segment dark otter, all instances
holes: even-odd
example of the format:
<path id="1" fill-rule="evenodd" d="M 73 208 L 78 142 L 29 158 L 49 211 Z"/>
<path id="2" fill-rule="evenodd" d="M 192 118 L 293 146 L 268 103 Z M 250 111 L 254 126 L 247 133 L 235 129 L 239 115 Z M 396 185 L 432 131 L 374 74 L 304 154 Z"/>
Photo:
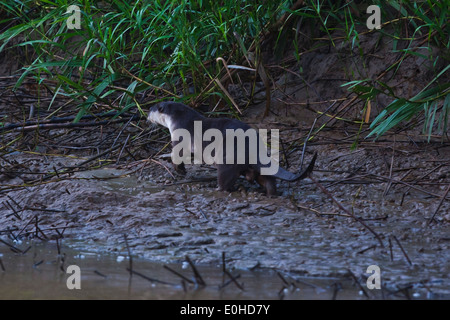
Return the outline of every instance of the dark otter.
<path id="1" fill-rule="evenodd" d="M 195 153 L 199 146 L 194 143 L 194 121 L 201 121 L 201 126 L 202 134 L 209 129 L 215 129 L 220 131 L 224 137 L 227 129 L 248 131 L 252 127 L 236 119 L 220 118 L 207 118 L 184 104 L 172 102 L 161 102 L 151 107 L 148 116 L 148 121 L 159 124 L 168 128 L 171 134 L 173 149 L 180 141 L 178 136 L 174 135 L 175 130 L 179 129 L 183 129 L 190 133 L 191 141 L 191 153 Z M 261 170 L 268 166 L 262 164 L 258 157 L 256 163 L 250 161 L 250 155 L 249 140 L 246 136 L 245 155 L 243 164 L 236 161 L 231 164 L 225 161 L 220 163 L 214 162 L 218 171 L 218 186 L 220 190 L 231 191 L 236 181 L 241 175 L 251 182 L 256 181 L 265 188 L 267 195 L 276 195 L 276 178 L 291 182 L 306 178 L 312 171 L 317 157 L 317 153 L 315 153 L 309 165 L 303 172 L 296 174 L 290 172 L 278 166 L 276 173 L 271 175 L 265 175 L 261 174 Z M 183 173 L 185 172 L 184 162 L 175 165 L 177 170 Z M 203 141 L 201 150 L 205 150 L 207 144 Z M 236 160 L 238 151 L 235 146 L 234 160 Z M 223 146 L 223 156 L 225 160 L 226 152 L 225 147 Z M 267 152 L 265 146 L 263 152 Z M 172 152 L 172 160 L 175 156 Z M 258 144 L 258 148 L 262 144 Z"/>

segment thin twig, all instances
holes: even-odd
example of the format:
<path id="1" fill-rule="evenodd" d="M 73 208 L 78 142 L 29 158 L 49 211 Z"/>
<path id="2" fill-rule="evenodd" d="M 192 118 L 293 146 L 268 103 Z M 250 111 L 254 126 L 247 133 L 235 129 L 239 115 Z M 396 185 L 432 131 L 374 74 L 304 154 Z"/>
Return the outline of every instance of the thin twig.
<path id="1" fill-rule="evenodd" d="M 128 242 L 127 236 L 125 233 L 123 236 L 124 238 L 127 250 L 129 259 L 129 268 L 126 269 L 129 270 L 130 276 L 131 277 L 133 273 L 133 262 L 130 248 Z"/>
<path id="2" fill-rule="evenodd" d="M 192 269 L 196 280 L 198 284 L 202 286 L 206 286 L 206 284 L 204 280 L 203 279 L 195 266 L 189 257 L 190 256 L 186 256 L 185 258 L 187 262 L 188 262 Z"/>
<path id="3" fill-rule="evenodd" d="M 131 273 L 129 274 L 134 274 L 147 280 L 151 282 L 154 282 L 167 285 L 175 286 L 175 284 L 163 281 L 157 279 L 151 278 L 139 272 L 132 270 L 129 268 L 125 269 Z"/>
<path id="4" fill-rule="evenodd" d="M 349 268 L 348 271 L 350 275 L 354 281 L 358 286 L 363 293 L 368 299 L 369 297 L 369 296 L 365 289 L 364 288 L 358 280 L 356 276 L 354 274 Z"/>
<path id="5" fill-rule="evenodd" d="M 450 184 L 449 184 L 446 191 L 445 192 L 440 201 L 433 215 L 432 216 L 429 220 L 427 224 L 428 227 L 430 224 L 434 219 L 438 211 L 442 205 L 446 197 L 450 190 Z"/>
<path id="6" fill-rule="evenodd" d="M 323 187 L 312 175 L 309 175 L 309 177 L 322 191 L 323 192 L 335 202 L 340 209 L 344 211 L 355 220 L 365 227 L 368 230 L 376 237 L 380 244 L 383 249 L 384 245 L 381 238 L 373 229 L 363 222 L 363 221 L 341 205 L 331 194 L 328 190 Z"/>
<path id="7" fill-rule="evenodd" d="M 220 288 L 221 289 L 225 287 L 230 283 L 233 282 L 240 290 L 244 291 L 244 289 L 241 284 L 240 285 L 238 281 L 237 283 L 237 279 L 238 279 L 242 276 L 239 274 L 235 277 L 232 275 L 231 274 L 229 271 L 225 270 L 224 273 L 226 275 L 230 278 L 230 281 L 223 284 Z"/>
<path id="8" fill-rule="evenodd" d="M 167 270 L 171 272 L 181 278 L 182 278 L 182 280 L 189 283 L 194 284 L 194 282 L 186 277 L 180 273 L 172 269 L 166 265 L 162 266 Z"/>
<path id="9" fill-rule="evenodd" d="M 389 180 L 384 191 L 383 196 L 384 197 L 386 196 L 390 189 L 392 185 L 392 176 L 394 160 L 395 152 L 395 135 L 394 138 L 394 143 L 392 149 L 392 154 L 390 166 L 389 173 Z"/>
<path id="10" fill-rule="evenodd" d="M 410 265 L 412 265 L 412 263 L 408 256 L 406 252 L 403 248 L 401 244 L 395 235 L 392 235 L 392 237 L 396 242 L 399 246 L 403 254 L 407 260 Z"/>

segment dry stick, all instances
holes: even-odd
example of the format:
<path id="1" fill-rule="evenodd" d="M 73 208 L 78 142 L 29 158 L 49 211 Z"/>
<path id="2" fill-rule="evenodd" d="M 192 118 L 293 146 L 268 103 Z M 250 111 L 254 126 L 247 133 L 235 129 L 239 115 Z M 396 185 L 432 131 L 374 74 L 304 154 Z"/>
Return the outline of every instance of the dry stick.
<path id="1" fill-rule="evenodd" d="M 392 238 L 396 241 L 405 257 L 410 265 L 412 265 L 412 263 L 402 246 L 401 244 L 395 235 L 392 235 Z"/>
<path id="2" fill-rule="evenodd" d="M 192 269 L 194 273 L 195 278 L 198 284 L 204 286 L 206 286 L 206 284 L 203 279 L 199 273 L 197 269 L 189 257 L 190 256 L 186 256 L 185 258 L 187 262 L 188 262 Z"/>
<path id="3" fill-rule="evenodd" d="M 230 279 L 231 280 L 223 284 L 220 288 L 221 289 L 228 285 L 229 283 L 233 282 L 240 290 L 244 291 L 244 288 L 236 281 L 242 276 L 239 274 L 235 277 L 232 275 L 231 274 L 229 271 L 225 270 L 224 272 Z"/>
<path id="4" fill-rule="evenodd" d="M 36 230 L 35 235 L 36 233 L 36 237 L 38 237 L 38 233 L 40 232 L 44 237 L 45 239 L 49 239 L 48 238 L 39 227 L 38 225 L 39 219 L 38 221 L 38 217 L 36 214 L 35 222 L 35 226 Z"/>
<path id="5" fill-rule="evenodd" d="M 55 227 L 43 229 L 39 229 L 42 231 L 50 231 L 55 230 L 60 238 L 63 238 L 63 234 L 65 230 L 65 229 L 70 228 L 75 228 L 79 226 L 66 226 L 64 227 Z M 22 233 L 24 234 L 22 235 L 28 235 L 34 232 L 35 231 L 27 231 Z M 59 229 L 63 229 L 63 233 L 61 233 L 60 234 Z M 0 232 L 4 232 L 9 230 L 1 230 Z"/>
<path id="6" fill-rule="evenodd" d="M 75 225 L 73 226 L 68 226 L 68 222 L 66 222 L 66 227 L 62 227 L 61 226 L 62 230 L 60 233 L 58 229 L 60 228 L 58 227 L 59 228 L 55 228 L 53 224 L 52 227 L 54 227 L 56 231 L 61 238 L 65 237 L 63 235 L 67 227 L 68 228 L 72 228 L 79 227 Z"/>
<path id="7" fill-rule="evenodd" d="M 129 134 L 126 139 L 122 148 L 117 159 L 116 164 L 117 165 L 119 163 L 120 159 L 122 156 L 122 154 L 126 146 L 131 135 L 132 134 Z"/>
<path id="8" fill-rule="evenodd" d="M 17 219 L 22 220 L 19 214 L 18 213 L 12 206 L 9 202 L 9 201 L 5 200 L 7 201 L 3 203 L 8 209 L 8 207 L 14 212 L 11 214 L 7 215 L 8 218 L 10 215 L 14 215 Z"/>
<path id="9" fill-rule="evenodd" d="M 65 128 L 76 128 L 94 126 L 98 126 L 116 123 L 124 122 L 130 120 L 127 118 L 122 118 L 124 119 L 106 120 L 100 121 L 86 122 L 72 123 L 74 122 L 66 123 L 58 123 L 40 124 L 23 127 L 19 127 L 11 130 L 14 131 L 27 132 L 37 130 L 37 129 L 42 130 L 58 129 Z"/>
<path id="10" fill-rule="evenodd" d="M 369 296 L 365 289 L 364 288 L 358 280 L 354 273 L 349 269 L 347 269 L 350 275 L 354 281 L 358 286 L 363 293 L 368 299 L 369 297 Z"/>
<path id="11" fill-rule="evenodd" d="M 371 246 L 370 246 L 357 252 L 357 254 L 362 254 L 369 250 L 374 249 L 378 246 L 377 245 L 373 245 Z"/>
<path id="12" fill-rule="evenodd" d="M 450 190 L 450 183 L 448 187 L 441 199 L 434 213 L 427 223 L 427 228 L 433 220 L 444 201 L 446 197 Z"/>
<path id="13" fill-rule="evenodd" d="M 237 104 L 231 95 L 218 79 L 215 79 L 215 81 L 221 90 L 222 90 L 232 103 L 233 105 L 239 113 L 240 114 L 242 115 L 242 112 Z"/>
<path id="14" fill-rule="evenodd" d="M 133 120 L 133 116 L 121 129 L 119 133 L 113 143 L 112 146 L 115 146 L 116 143 L 119 138 L 122 134 L 123 132 L 131 122 Z M 122 152 L 125 147 L 128 141 L 128 139 L 130 135 L 128 135 L 128 137 L 125 142 L 123 147 L 122 150 Z"/>
<path id="15" fill-rule="evenodd" d="M 336 300 L 338 292 L 342 290 L 342 284 L 339 282 L 334 282 L 332 285 L 333 289 L 333 293 L 332 300 Z"/>
<path id="16" fill-rule="evenodd" d="M 363 222 L 363 221 L 341 205 L 331 194 L 328 190 L 323 187 L 312 175 L 309 175 L 309 178 L 327 195 L 332 199 L 332 201 L 336 203 L 339 208 L 344 211 L 352 218 L 361 224 L 375 236 L 379 242 L 382 248 L 384 248 L 384 245 L 381 238 L 373 229 Z"/>
<path id="17" fill-rule="evenodd" d="M 12 230 L 12 228 L 8 226 L 8 227 L 6 228 L 10 230 L 8 231 L 11 238 L 12 236 L 13 240 L 17 241 L 17 239 L 18 241 L 17 236 L 14 235 L 13 231 L 17 231 L 17 229 Z"/>
<path id="18" fill-rule="evenodd" d="M 404 174 L 403 174 L 399 180 L 401 180 L 401 181 L 411 173 L 413 169 L 417 169 L 418 168 L 413 168 L 411 169 L 410 169 Z"/>
<path id="19" fill-rule="evenodd" d="M 21 234 L 31 223 L 35 217 L 35 216 L 31 218 L 27 223 L 19 232 L 17 235 L 17 237 L 21 235 Z"/>
<path id="20" fill-rule="evenodd" d="M 175 179 L 174 175 L 171 172 L 165 165 L 158 161 L 154 159 L 149 159 L 153 162 L 156 163 L 161 166 L 171 175 L 173 179 Z"/>
<path id="21" fill-rule="evenodd" d="M 0 234 L 3 233 L 8 232 L 6 233 L 11 233 L 13 231 L 18 231 L 19 229 L 15 227 L 16 228 L 10 228 L 9 226 L 5 229 L 0 230 Z"/>
<path id="22" fill-rule="evenodd" d="M 223 250 L 222 255 L 222 270 L 223 274 L 222 279 L 222 286 L 224 285 L 225 281 L 225 276 L 226 266 L 225 253 Z"/>
<path id="23" fill-rule="evenodd" d="M 426 194 L 439 198 L 441 197 L 440 195 L 433 193 L 418 187 L 406 182 L 399 180 L 395 179 L 391 179 L 393 183 L 398 184 L 402 184 Z M 382 181 L 389 180 L 389 178 L 381 175 L 371 173 L 373 174 L 369 174 L 377 179 L 382 180 Z"/>
<path id="24" fill-rule="evenodd" d="M 372 180 L 354 180 L 357 178 L 364 178 L 371 175 L 370 173 L 366 173 L 368 174 L 363 174 L 355 176 L 347 177 L 337 180 L 323 180 L 322 182 L 330 183 L 326 186 L 329 187 L 331 187 L 337 184 L 344 183 L 349 183 L 354 184 L 358 183 L 363 184 L 376 183 L 380 183 L 380 182 L 375 180 L 371 181 Z"/>
<path id="25" fill-rule="evenodd" d="M 238 287 L 240 286 L 237 282 L 236 280 L 240 278 L 242 276 L 239 274 L 235 277 L 230 277 L 230 281 L 229 279 L 228 281 L 223 283 L 223 284 L 219 286 L 219 290 L 223 289 L 224 288 L 230 284 L 234 282 Z M 243 287 L 241 290 L 245 291 L 244 290 Z"/>
<path id="26" fill-rule="evenodd" d="M 33 264 L 33 268 L 35 268 L 42 264 L 44 261 L 45 260 L 40 260 L 40 261 Z"/>
<path id="27" fill-rule="evenodd" d="M 57 177 L 60 178 L 59 174 L 57 170 L 53 164 L 53 169 Z"/>
<path id="28" fill-rule="evenodd" d="M 21 252 L 23 253 L 21 254 L 24 254 L 30 250 L 32 246 L 30 246 Z"/>
<path id="29" fill-rule="evenodd" d="M 303 77 L 299 74 L 293 71 L 283 67 L 279 65 L 274 65 L 272 66 L 268 66 L 266 67 L 273 68 L 279 68 L 283 70 L 296 76 L 301 79 L 302 83 L 306 85 L 301 88 L 298 90 L 304 89 L 302 88 L 309 87 L 315 93 L 320 100 L 319 102 L 313 102 L 314 104 L 323 103 L 327 103 L 333 100 L 330 100 L 324 101 L 320 94 L 317 91 L 312 85 L 311 83 L 315 82 L 314 80 L 310 83 Z M 297 103 L 293 102 L 295 103 L 286 103 L 289 105 L 301 105 L 303 104 L 308 106 L 309 102 L 303 102 Z M 282 102 L 284 101 L 278 98 L 277 99 L 278 101 Z M 281 91 L 278 85 L 277 88 Z M 288 97 L 290 96 L 286 95 L 284 96 Z"/>
<path id="30" fill-rule="evenodd" d="M 389 175 L 389 181 L 387 184 L 383 194 L 383 197 L 385 197 L 390 189 L 392 185 L 392 176 L 394 160 L 395 150 L 395 135 L 394 138 L 394 142 L 392 150 L 392 154 L 390 166 Z"/>
<path id="31" fill-rule="evenodd" d="M 226 268 L 225 252 L 223 250 L 222 255 L 222 271 L 225 272 Z"/>
<path id="32" fill-rule="evenodd" d="M 288 289 L 284 286 L 283 286 L 278 293 L 278 296 L 280 300 L 283 300 L 285 296 L 284 291 L 286 289 Z"/>
<path id="33" fill-rule="evenodd" d="M 57 252 L 59 256 L 61 253 L 61 247 L 59 241 L 60 238 L 56 238 Z"/>
<path id="34" fill-rule="evenodd" d="M 180 273 L 172 269 L 166 265 L 162 266 L 167 270 L 171 272 L 179 277 L 184 281 L 188 282 L 192 284 L 194 284 L 194 281 L 191 280 L 186 277 Z"/>
<path id="35" fill-rule="evenodd" d="M 183 279 L 181 282 L 183 290 L 186 294 L 187 291 L 187 288 L 186 283 Z"/>
<path id="36" fill-rule="evenodd" d="M 393 261 L 393 257 L 392 244 L 391 238 L 389 236 L 388 240 L 389 244 L 390 256 L 391 262 Z"/>
<path id="37" fill-rule="evenodd" d="M 94 270 L 94 272 L 95 274 L 100 276 L 106 279 L 107 277 L 107 276 L 100 272 L 96 270 Z"/>
<path id="38" fill-rule="evenodd" d="M 22 208 L 19 203 L 16 202 L 11 196 L 7 195 L 8 198 L 21 210 L 22 210 Z"/>
<path id="39" fill-rule="evenodd" d="M 122 145 L 119 144 L 117 145 L 112 147 L 99 154 L 88 159 L 84 161 L 76 166 L 74 167 L 77 168 L 81 167 L 88 163 L 93 161 L 111 152 L 117 149 Z"/>
<path id="40" fill-rule="evenodd" d="M 8 246 L 13 252 L 18 253 L 23 253 L 21 254 L 25 253 L 20 249 L 12 245 L 1 239 L 0 238 L 0 242 Z"/>
<path id="41" fill-rule="evenodd" d="M 129 268 L 125 269 L 130 272 L 130 276 L 132 274 L 134 274 L 147 280 L 151 282 L 154 282 L 167 285 L 175 286 L 175 284 L 163 281 L 157 279 L 151 278 L 143 274 L 136 271 L 132 270 Z"/>
<path id="42" fill-rule="evenodd" d="M 345 105 L 335 112 L 336 113 L 329 118 L 321 127 L 323 128 L 324 127 L 330 122 L 336 118 L 341 112 L 350 107 L 354 104 L 352 103 L 358 103 L 358 101 L 356 101 L 358 97 L 358 95 L 355 95 Z M 328 111 L 329 110 L 338 102 L 336 101 L 335 101 L 317 118 L 319 118 L 326 115 Z M 343 101 L 340 103 L 341 104 Z"/>
<path id="43" fill-rule="evenodd" d="M 88 159 L 75 166 L 69 168 L 72 168 L 70 169 L 80 168 L 88 163 L 93 161 L 117 149 L 122 145 L 120 144 L 117 145 L 112 147 L 99 154 Z M 41 182 L 51 178 L 55 176 L 52 174 L 47 174 L 47 175 L 43 177 L 40 179 L 29 182 L 31 183 Z M 63 174 L 74 172 L 73 170 L 71 171 L 62 170 L 58 173 Z"/>
<path id="44" fill-rule="evenodd" d="M 356 100 L 358 96 L 354 96 L 351 100 L 333 115 L 323 124 L 321 126 L 319 129 L 323 128 L 343 111 L 347 108 L 351 106 Z M 315 122 L 321 118 L 321 117 L 326 115 L 329 110 L 338 102 L 336 101 L 334 101 L 329 107 L 316 118 L 315 117 Z M 291 140 L 291 144 L 292 144 L 301 139 L 302 138 L 299 138 L 292 141 Z M 317 111 L 313 110 L 313 111 L 317 113 Z M 291 151 L 294 152 L 294 150 Z"/>
<path id="45" fill-rule="evenodd" d="M 221 289 L 225 287 L 230 283 L 233 282 L 240 290 L 244 291 L 244 288 L 235 280 L 239 278 L 240 278 L 240 274 L 236 276 L 237 277 L 232 276 L 230 272 L 226 270 L 225 256 L 225 252 L 222 252 L 222 267 L 223 275 L 225 275 L 229 277 L 230 279 L 229 281 L 225 283 L 225 280 L 223 276 L 222 281 L 222 285 L 218 287 Z"/>
<path id="46" fill-rule="evenodd" d="M 419 178 L 413 181 L 415 182 L 412 183 L 418 183 L 418 182 L 426 177 L 444 165 L 442 164 L 441 164 L 429 171 Z M 403 203 L 404 199 L 406 195 L 406 193 L 408 193 L 411 188 L 412 187 L 408 187 L 408 189 L 403 193 L 402 198 L 400 205 L 400 207 Z"/>
<path id="47" fill-rule="evenodd" d="M 293 198 L 291 197 L 290 199 L 292 204 L 298 209 L 302 209 L 313 212 L 316 216 L 317 217 L 321 217 L 321 215 L 326 214 L 328 213 L 323 213 L 317 210 L 312 208 L 308 208 L 308 207 L 297 204 Z M 339 215 L 341 214 L 337 214 L 335 215 Z M 331 213 L 330 213 L 328 214 L 333 214 Z"/>
<path id="48" fill-rule="evenodd" d="M 21 210 L 24 211 L 28 210 L 33 211 L 38 211 L 49 212 L 64 213 L 67 211 L 65 210 L 56 209 L 40 208 L 34 208 L 32 207 L 26 206 Z"/>
<path id="49" fill-rule="evenodd" d="M 66 253 L 62 253 L 62 254 L 59 258 L 61 262 L 60 265 L 60 270 L 65 273 L 66 272 L 64 268 L 66 259 Z"/>
<path id="50" fill-rule="evenodd" d="M 307 145 L 313 130 L 315 126 L 316 122 L 318 118 L 315 118 L 310 130 L 305 140 L 303 147 L 302 154 L 300 162 L 301 167 L 300 168 L 300 172 L 303 166 L 303 162 L 306 149 L 306 147 Z"/>
<path id="51" fill-rule="evenodd" d="M 218 57 L 216 60 L 216 62 L 221 61 L 225 70 L 226 70 L 228 77 L 234 86 L 234 83 L 232 79 L 232 74 L 231 76 L 230 69 L 228 67 L 227 63 L 222 57 Z"/>
<path id="52" fill-rule="evenodd" d="M 290 285 L 286 280 L 281 274 L 280 272 L 277 272 L 277 276 L 282 280 L 282 282 L 288 286 Z"/>
<path id="53" fill-rule="evenodd" d="M 70 122 L 76 119 L 76 116 L 69 116 L 67 117 L 55 117 L 50 119 L 44 120 L 38 120 L 26 121 L 22 123 L 11 123 L 0 127 L 0 132 L 9 130 L 31 126 L 35 125 L 50 124 Z M 109 112 L 91 115 L 82 116 L 80 120 L 96 119 L 108 117 L 112 117 L 116 116 L 120 114 L 119 112 Z M 131 118 L 136 117 L 134 114 Z M 127 117 L 129 116 L 124 116 Z"/>
<path id="54" fill-rule="evenodd" d="M 130 277 L 132 276 L 133 272 L 133 266 L 131 252 L 128 242 L 127 236 L 125 233 L 123 236 L 124 238 L 128 253 L 129 259 L 129 268 L 126 269 L 130 272 Z"/>
<path id="55" fill-rule="evenodd" d="M 35 237 L 38 237 L 38 228 L 39 230 L 38 225 L 38 215 L 35 215 L 35 220 L 34 218 L 35 222 Z"/>

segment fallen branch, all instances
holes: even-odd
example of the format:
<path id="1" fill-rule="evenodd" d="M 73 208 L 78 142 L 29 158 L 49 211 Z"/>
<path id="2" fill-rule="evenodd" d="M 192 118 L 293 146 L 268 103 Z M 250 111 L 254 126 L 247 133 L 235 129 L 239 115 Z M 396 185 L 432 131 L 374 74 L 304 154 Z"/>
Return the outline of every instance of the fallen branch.
<path id="1" fill-rule="evenodd" d="M 427 226 L 431 225 L 430 224 L 434 219 L 438 211 L 446 198 L 448 193 L 449 193 L 450 189 L 450 183 L 448 187 L 441 199 L 434 213 L 427 223 Z"/>
<path id="2" fill-rule="evenodd" d="M 9 130 L 13 131 L 26 132 L 37 130 L 47 130 L 67 128 L 76 128 L 85 127 L 106 125 L 111 124 L 125 122 L 136 119 L 138 119 L 141 117 L 138 115 L 133 115 L 133 116 L 125 118 L 110 120 L 83 122 L 73 123 L 75 122 L 55 123 L 42 123 L 30 125 L 17 124 L 13 124 L 0 128 L 0 132 L 5 131 L 9 131 Z"/>
<path id="3" fill-rule="evenodd" d="M 370 227 L 361 219 L 357 217 L 352 213 L 341 205 L 331 194 L 328 190 L 323 187 L 312 175 L 309 175 L 309 177 L 327 196 L 331 198 L 333 202 L 335 202 L 340 209 L 344 211 L 352 218 L 361 224 L 375 236 L 379 242 L 382 248 L 384 248 L 384 245 L 380 236 Z"/>

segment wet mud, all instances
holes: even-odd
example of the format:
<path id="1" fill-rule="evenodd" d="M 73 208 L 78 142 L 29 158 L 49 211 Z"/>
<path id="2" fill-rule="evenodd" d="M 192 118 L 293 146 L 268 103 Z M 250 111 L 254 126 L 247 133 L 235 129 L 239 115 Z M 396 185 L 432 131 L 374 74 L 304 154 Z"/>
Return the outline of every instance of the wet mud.
<path id="1" fill-rule="evenodd" d="M 188 256 L 196 265 L 218 267 L 222 262 L 222 254 L 226 254 L 226 265 L 233 270 L 275 270 L 291 277 L 335 277 L 348 280 L 351 274 L 362 280 L 371 275 L 365 272 L 370 265 L 380 266 L 384 286 L 393 290 L 404 287 L 415 288 L 419 297 L 448 295 L 450 286 L 449 278 L 449 202 L 444 201 L 430 223 L 431 218 L 447 185 L 418 186 L 414 189 L 397 182 L 409 167 L 422 167 L 417 174 L 428 171 L 440 160 L 431 153 L 423 151 L 416 157 L 403 156 L 398 145 L 391 185 L 388 179 L 376 179 L 389 171 L 385 164 L 375 165 L 383 157 L 374 150 L 364 149 L 357 152 L 331 150 L 329 155 L 319 157 L 314 175 L 339 203 L 372 228 L 381 237 L 381 244 L 370 231 L 340 208 L 309 179 L 295 183 L 280 183 L 278 187 L 283 194 L 269 199 L 257 186 L 240 179 L 240 190 L 229 193 L 216 190 L 215 169 L 205 166 L 187 166 L 188 175 L 184 177 L 175 176 L 168 163 L 140 162 L 134 166 L 112 167 L 75 173 L 64 179 L 1 194 L 1 202 L 11 205 L 9 210 L 4 209 L 1 218 L 2 235 L 20 235 L 37 236 L 53 243 L 52 234 L 63 232 L 64 244 L 74 249 L 99 254 L 126 255 L 129 249 L 134 256 L 162 264 L 182 264 Z M 29 163 L 44 171 L 54 164 L 75 161 L 67 158 L 51 158 L 47 164 L 26 154 Z M 448 181 L 448 163 L 430 174 L 431 181 Z M 354 175 L 348 181 L 348 172 L 362 165 L 368 170 Z M 340 174 L 331 171 L 348 168 Z M 11 206 L 21 213 L 13 214 Z M 124 239 L 124 234 L 128 238 L 128 249 Z M 14 185 L 14 178 L 8 184 Z"/>

